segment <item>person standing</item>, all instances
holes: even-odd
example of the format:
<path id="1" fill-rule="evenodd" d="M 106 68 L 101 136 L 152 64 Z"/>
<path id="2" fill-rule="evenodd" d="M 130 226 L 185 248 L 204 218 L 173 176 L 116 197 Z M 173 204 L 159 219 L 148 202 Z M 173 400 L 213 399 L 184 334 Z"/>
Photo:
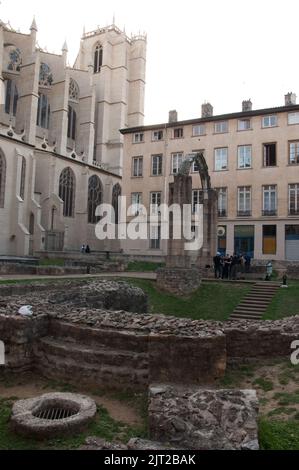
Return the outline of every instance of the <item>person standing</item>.
<path id="1" fill-rule="evenodd" d="M 220 279 L 221 277 L 221 255 L 218 251 L 216 255 L 213 259 L 214 265 L 214 269 L 215 279 Z"/>

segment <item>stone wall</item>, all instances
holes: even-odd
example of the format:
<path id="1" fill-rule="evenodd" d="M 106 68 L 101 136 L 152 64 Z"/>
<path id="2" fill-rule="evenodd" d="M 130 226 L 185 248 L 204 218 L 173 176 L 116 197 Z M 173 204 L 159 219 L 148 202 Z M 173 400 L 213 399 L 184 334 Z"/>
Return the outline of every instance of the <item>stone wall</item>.
<path id="1" fill-rule="evenodd" d="M 39 338 L 47 334 L 48 328 L 49 320 L 47 315 L 41 315 L 33 320 L 19 316 L 14 316 L 8 317 L 4 315 L 0 315 L 0 339 L 5 343 L 5 367 L 0 367 L 0 375 L 6 371 L 18 373 L 33 370 L 35 360 L 34 345 Z"/>
<path id="2" fill-rule="evenodd" d="M 201 274 L 199 270 L 195 268 L 175 268 L 167 267 L 165 268 L 161 268 L 157 270 L 157 285 L 160 289 L 174 294 L 181 295 L 187 295 L 195 291 L 200 286 L 201 278 Z"/>
<path id="3" fill-rule="evenodd" d="M 149 396 L 150 400 L 149 409 L 149 427 L 151 438 L 161 442 L 166 442 L 183 448 L 201 450 L 258 450 L 259 446 L 258 441 L 257 416 L 258 412 L 258 402 L 255 390 L 224 390 L 189 388 L 184 387 L 160 386 L 151 386 Z"/>

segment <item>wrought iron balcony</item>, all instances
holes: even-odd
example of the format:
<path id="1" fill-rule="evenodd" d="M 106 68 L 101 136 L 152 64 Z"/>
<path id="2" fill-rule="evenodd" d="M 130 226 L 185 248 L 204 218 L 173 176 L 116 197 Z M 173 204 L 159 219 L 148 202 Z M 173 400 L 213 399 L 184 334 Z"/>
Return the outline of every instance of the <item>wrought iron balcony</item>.
<path id="1" fill-rule="evenodd" d="M 220 209 L 222 210 L 218 210 L 218 217 L 226 217 L 227 215 L 227 210 L 225 209 Z"/>
<path id="2" fill-rule="evenodd" d="M 251 210 L 238 210 L 237 215 L 239 217 L 250 217 L 251 215 Z"/>
<path id="3" fill-rule="evenodd" d="M 289 215 L 292 216 L 299 216 L 299 209 L 289 209 Z"/>
<path id="4" fill-rule="evenodd" d="M 277 214 L 277 210 L 275 209 L 266 209 L 268 210 L 263 210 L 262 213 L 263 216 L 276 216 Z"/>

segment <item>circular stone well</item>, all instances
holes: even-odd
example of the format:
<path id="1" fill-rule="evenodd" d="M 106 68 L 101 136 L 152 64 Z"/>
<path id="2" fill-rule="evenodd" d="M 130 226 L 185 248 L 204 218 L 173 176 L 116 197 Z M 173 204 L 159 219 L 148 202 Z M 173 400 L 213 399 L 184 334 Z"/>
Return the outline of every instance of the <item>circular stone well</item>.
<path id="1" fill-rule="evenodd" d="M 41 439 L 53 437 L 61 437 L 80 432 L 85 428 L 88 423 L 94 419 L 97 411 L 96 405 L 94 401 L 88 397 L 81 395 L 69 393 L 50 393 L 35 398 L 16 401 L 12 410 L 11 426 L 15 432 L 24 436 L 33 437 L 37 439 Z"/>

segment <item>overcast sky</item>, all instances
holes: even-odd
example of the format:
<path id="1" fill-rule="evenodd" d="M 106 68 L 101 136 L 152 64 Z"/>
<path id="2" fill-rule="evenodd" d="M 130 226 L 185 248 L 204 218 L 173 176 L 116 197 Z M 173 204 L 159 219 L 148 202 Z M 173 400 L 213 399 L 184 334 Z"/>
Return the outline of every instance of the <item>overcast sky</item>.
<path id="1" fill-rule="evenodd" d="M 13 28 L 28 32 L 34 14 L 38 27 L 38 42 L 41 47 L 47 47 L 48 51 L 59 53 L 66 38 L 69 49 L 69 61 L 72 66 L 77 53 L 84 25 L 87 31 L 111 24 L 115 13 L 116 23 L 121 29 L 125 26 L 128 34 L 146 31 L 148 37 L 145 124 L 164 122 L 170 109 L 177 109 L 180 119 L 199 118 L 203 101 L 210 101 L 214 107 L 214 114 L 239 111 L 243 99 L 252 98 L 254 109 L 283 105 L 285 92 L 292 91 L 299 95 L 299 66 L 298 53 L 299 37 L 298 32 L 299 0 L 251 0 L 246 2 L 241 0 L 125 0 L 86 0 L 82 1 L 56 0 L 47 1 L 35 0 L 1 0 L 0 17 L 5 23 L 9 20 Z"/>

